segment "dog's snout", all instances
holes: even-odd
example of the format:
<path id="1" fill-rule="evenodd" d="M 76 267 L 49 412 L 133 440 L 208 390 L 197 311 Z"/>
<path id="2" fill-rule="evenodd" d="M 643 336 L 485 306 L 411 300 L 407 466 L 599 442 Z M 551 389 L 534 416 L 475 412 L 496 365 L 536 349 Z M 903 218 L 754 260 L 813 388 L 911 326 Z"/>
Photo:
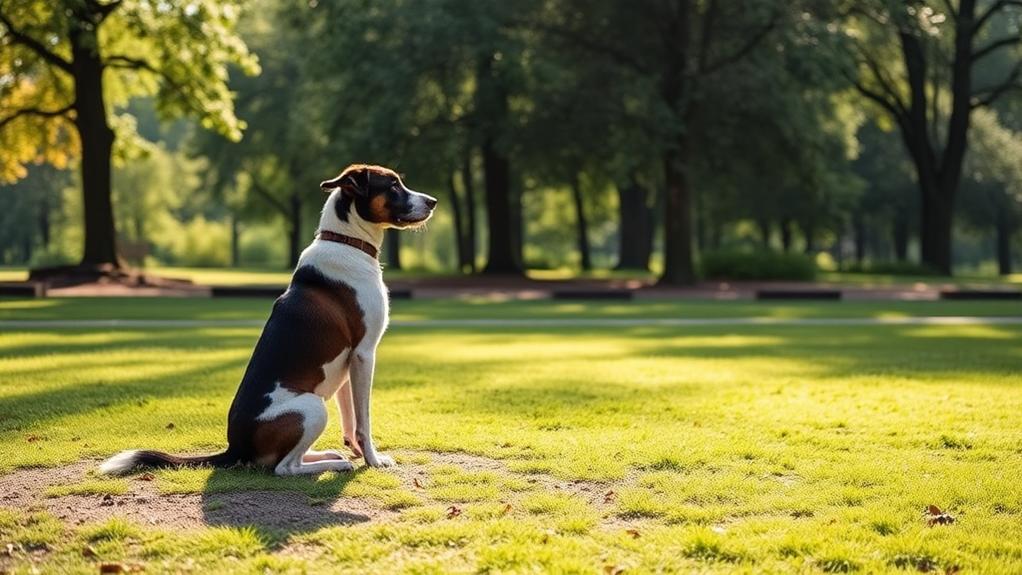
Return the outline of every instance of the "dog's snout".
<path id="1" fill-rule="evenodd" d="M 425 204 L 430 210 L 434 209 L 438 202 L 436 198 L 430 196 L 426 196 L 424 200 Z"/>

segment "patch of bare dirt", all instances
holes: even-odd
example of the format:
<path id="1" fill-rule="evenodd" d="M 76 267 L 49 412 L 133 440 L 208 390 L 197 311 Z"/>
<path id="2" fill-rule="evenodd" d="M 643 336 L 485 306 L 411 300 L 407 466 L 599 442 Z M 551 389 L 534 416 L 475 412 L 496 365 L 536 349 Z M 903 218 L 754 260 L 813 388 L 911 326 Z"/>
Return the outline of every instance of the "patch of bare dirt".
<path id="1" fill-rule="evenodd" d="M 220 525 L 233 526 L 253 525 L 279 531 L 305 531 L 328 525 L 351 524 L 384 519 L 394 513 L 379 508 L 364 499 L 343 497 L 327 501 L 314 501 L 302 493 L 282 491 L 247 491 L 205 494 L 164 494 L 159 492 L 154 482 L 144 480 L 145 474 L 128 476 L 129 492 L 122 495 L 71 495 L 59 497 L 46 497 L 46 487 L 77 483 L 87 478 L 87 473 L 99 464 L 95 461 L 86 461 L 63 467 L 40 469 L 24 469 L 0 477 L 0 506 L 20 510 L 39 509 L 48 511 L 66 523 L 76 525 L 101 521 L 114 517 L 126 519 L 139 524 L 171 528 L 191 528 Z"/>
<path id="2" fill-rule="evenodd" d="M 123 495 L 73 495 L 49 498 L 45 494 L 47 487 L 80 483 L 98 466 L 99 461 L 84 461 L 62 467 L 23 469 L 0 477 L 0 506 L 25 511 L 32 509 L 46 510 L 68 524 L 77 525 L 103 521 L 116 516 L 138 524 L 164 528 L 186 529 L 220 525 L 231 526 L 252 526 L 285 532 L 311 531 L 324 526 L 386 521 L 397 516 L 399 512 L 382 509 L 369 499 L 346 497 L 312 500 L 305 493 L 286 491 L 245 491 L 218 493 L 166 494 L 159 492 L 151 475 L 136 474 L 125 477 L 131 489 Z M 390 471 L 396 474 L 405 488 L 418 493 L 428 486 L 430 465 L 451 465 L 469 471 L 488 471 L 522 478 L 539 489 L 564 493 L 582 498 L 604 514 L 604 527 L 627 527 L 630 523 L 614 515 L 618 484 L 589 481 L 570 481 L 543 474 L 520 474 L 511 472 L 503 461 L 461 453 L 431 453 L 428 464 L 403 463 Z"/>

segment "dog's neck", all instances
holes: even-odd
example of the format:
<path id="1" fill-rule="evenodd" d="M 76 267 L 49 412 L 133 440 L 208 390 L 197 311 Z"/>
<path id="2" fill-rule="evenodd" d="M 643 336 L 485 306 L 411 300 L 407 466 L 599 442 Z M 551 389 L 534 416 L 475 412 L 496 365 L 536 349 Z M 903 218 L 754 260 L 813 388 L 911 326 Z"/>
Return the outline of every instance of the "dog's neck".
<path id="1" fill-rule="evenodd" d="M 334 191 L 325 204 L 320 218 L 319 230 L 325 230 L 363 240 L 374 246 L 378 253 L 382 247 L 384 235 L 384 229 L 361 218 L 351 202 L 347 216 L 347 221 L 341 220 L 337 215 L 335 207 L 336 202 L 340 200 L 341 191 Z"/>

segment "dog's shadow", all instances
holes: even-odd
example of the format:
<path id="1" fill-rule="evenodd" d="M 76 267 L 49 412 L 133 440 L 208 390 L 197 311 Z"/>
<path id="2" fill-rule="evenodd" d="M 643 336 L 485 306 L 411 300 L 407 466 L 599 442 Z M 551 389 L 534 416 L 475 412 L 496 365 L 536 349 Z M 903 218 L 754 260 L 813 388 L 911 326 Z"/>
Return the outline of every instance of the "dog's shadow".
<path id="1" fill-rule="evenodd" d="M 214 469 L 204 486 L 201 497 L 203 519 L 208 526 L 251 527 L 262 533 L 283 536 L 314 531 L 324 527 L 368 522 L 380 511 L 371 504 L 361 499 L 343 496 L 345 487 L 366 469 L 360 468 L 348 473 L 332 473 L 316 476 L 277 477 L 265 471 L 246 468 Z"/>

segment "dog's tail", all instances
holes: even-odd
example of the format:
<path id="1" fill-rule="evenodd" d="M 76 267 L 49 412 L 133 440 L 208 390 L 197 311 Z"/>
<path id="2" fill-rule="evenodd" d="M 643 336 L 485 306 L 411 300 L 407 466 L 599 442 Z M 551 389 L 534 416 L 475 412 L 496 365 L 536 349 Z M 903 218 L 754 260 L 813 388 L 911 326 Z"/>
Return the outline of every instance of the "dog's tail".
<path id="1" fill-rule="evenodd" d="M 99 468 L 99 473 L 107 475 L 123 475 L 139 467 L 160 468 L 193 467 L 207 465 L 214 467 L 229 467 L 237 462 L 237 457 L 228 451 L 222 453 L 207 456 L 187 457 L 180 457 L 156 451 L 146 450 L 129 450 L 117 454 L 103 462 Z"/>

